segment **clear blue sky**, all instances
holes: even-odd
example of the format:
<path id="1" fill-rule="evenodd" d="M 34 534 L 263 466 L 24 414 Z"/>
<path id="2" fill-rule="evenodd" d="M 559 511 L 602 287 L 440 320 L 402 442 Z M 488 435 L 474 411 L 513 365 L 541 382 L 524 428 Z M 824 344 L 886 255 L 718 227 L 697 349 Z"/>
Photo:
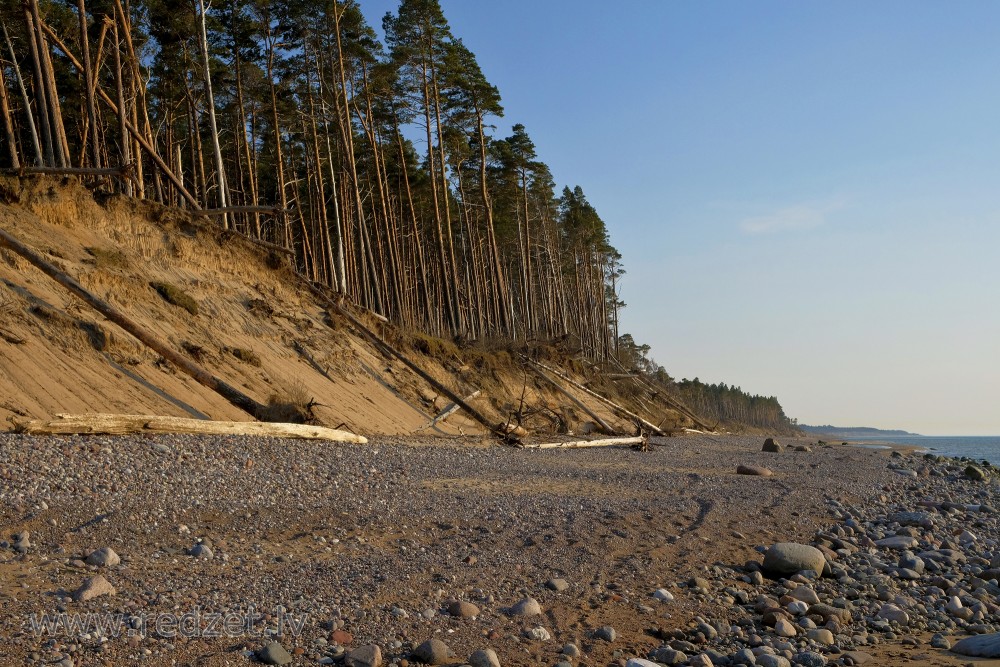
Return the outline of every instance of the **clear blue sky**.
<path id="1" fill-rule="evenodd" d="M 804 423 L 901 428 L 928 434 L 1000 434 L 1000 38 L 1000 3 L 991 1 L 927 2 L 920 0 L 865 2 L 738 1 L 440 0 L 454 32 L 477 56 L 487 78 L 499 87 L 506 111 L 497 132 L 505 136 L 513 123 L 523 122 L 559 185 L 581 185 L 606 222 L 626 264 L 624 329 L 653 347 L 651 355 L 674 376 L 735 384 L 752 393 L 777 395 L 788 414 Z M 384 12 L 398 8 L 396 0 L 358 0 L 379 33 Z"/>

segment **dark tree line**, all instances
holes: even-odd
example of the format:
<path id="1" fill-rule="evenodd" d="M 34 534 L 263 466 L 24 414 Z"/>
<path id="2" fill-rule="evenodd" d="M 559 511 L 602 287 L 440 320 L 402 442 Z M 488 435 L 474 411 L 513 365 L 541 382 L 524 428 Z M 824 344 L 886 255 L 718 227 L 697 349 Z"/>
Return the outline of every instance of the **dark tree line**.
<path id="1" fill-rule="evenodd" d="M 504 114 L 499 91 L 484 76 L 473 53 L 452 32 L 437 0 L 402 0 L 396 13 L 384 17 L 384 44 L 365 20 L 356 0 L 115 0 L 0 0 L 5 35 L 0 56 L 0 114 L 4 125 L 0 165 L 7 168 L 114 169 L 129 165 L 133 178 L 113 180 L 115 188 L 128 195 L 189 208 L 224 209 L 219 225 L 292 250 L 299 270 L 397 323 L 447 337 L 530 339 L 572 338 L 591 359 L 609 359 L 617 346 L 619 254 L 610 244 L 605 224 L 579 187 L 559 191 L 523 125 L 514 125 L 510 136 L 495 136 L 493 123 Z"/>
<path id="2" fill-rule="evenodd" d="M 683 379 L 675 383 L 677 395 L 693 410 L 704 418 L 722 423 L 736 423 L 765 428 L 784 429 L 794 427 L 794 423 L 785 414 L 777 398 L 772 396 L 750 395 L 737 386 L 729 386 L 725 383 L 715 384 L 705 384 L 696 378 L 692 380 Z"/>

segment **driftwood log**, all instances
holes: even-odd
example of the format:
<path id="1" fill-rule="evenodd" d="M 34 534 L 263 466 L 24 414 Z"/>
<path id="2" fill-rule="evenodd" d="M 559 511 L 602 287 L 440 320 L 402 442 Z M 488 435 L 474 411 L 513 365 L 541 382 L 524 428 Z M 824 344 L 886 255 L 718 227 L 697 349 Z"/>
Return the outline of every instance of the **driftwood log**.
<path id="1" fill-rule="evenodd" d="M 612 438 L 593 440 L 584 440 L 535 444 L 525 444 L 523 448 L 530 449 L 582 448 L 612 446 L 637 445 L 645 445 L 647 440 L 644 436 L 637 436 L 636 437 Z"/>
<path id="2" fill-rule="evenodd" d="M 461 406 L 456 403 L 450 403 L 436 416 L 429 422 L 416 430 L 420 431 L 434 427 L 440 422 L 445 420 L 453 414 L 457 412 L 461 409 Z M 477 390 L 463 399 L 467 402 L 473 400 L 481 394 L 481 390 Z"/>
<path id="3" fill-rule="evenodd" d="M 19 430 L 34 435 L 98 434 L 119 435 L 141 433 L 172 433 L 263 436 L 365 444 L 367 439 L 349 432 L 318 426 L 286 423 L 213 421 L 165 416 L 110 414 L 58 414 L 56 420 L 35 420 L 16 424 Z"/>

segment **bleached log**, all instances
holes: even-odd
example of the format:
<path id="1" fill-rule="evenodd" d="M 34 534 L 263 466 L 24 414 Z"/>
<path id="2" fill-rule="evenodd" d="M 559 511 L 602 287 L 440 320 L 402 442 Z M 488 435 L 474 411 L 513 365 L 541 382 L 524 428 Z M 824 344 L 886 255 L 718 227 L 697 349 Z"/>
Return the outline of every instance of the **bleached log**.
<path id="1" fill-rule="evenodd" d="M 304 439 L 363 444 L 367 443 L 367 439 L 352 433 L 320 426 L 286 423 L 214 421 L 165 416 L 145 415 L 99 414 L 59 414 L 55 420 L 35 420 L 18 424 L 19 428 L 29 434 L 40 435 L 96 434 L 119 435 L 138 433 L 178 433 L 220 435 L 240 435 Z"/>
<path id="2" fill-rule="evenodd" d="M 582 448 L 644 444 L 647 438 L 640 436 L 635 437 L 617 438 L 611 438 L 595 440 L 585 440 L 536 444 L 525 444 L 523 448 L 530 449 Z"/>
<path id="3" fill-rule="evenodd" d="M 449 404 L 436 416 L 429 422 L 417 430 L 420 431 L 433 427 L 440 422 L 443 421 L 453 414 L 460 410 L 462 406 L 454 402 Z M 481 394 L 481 390 L 477 390 L 463 399 L 467 402 L 473 400 Z"/>

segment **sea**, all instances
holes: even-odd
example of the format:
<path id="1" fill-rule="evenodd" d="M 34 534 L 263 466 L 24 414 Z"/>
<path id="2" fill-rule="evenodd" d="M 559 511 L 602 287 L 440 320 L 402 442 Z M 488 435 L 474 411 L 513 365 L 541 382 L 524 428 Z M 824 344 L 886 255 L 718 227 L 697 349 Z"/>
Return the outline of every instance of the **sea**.
<path id="1" fill-rule="evenodd" d="M 899 436 L 880 436 L 867 440 L 858 440 L 848 439 L 847 442 L 856 442 L 865 446 L 878 446 L 878 443 L 913 445 L 932 453 L 952 457 L 966 457 L 976 460 L 986 460 L 995 465 L 1000 465 L 1000 436 L 921 436 L 917 435 Z"/>

